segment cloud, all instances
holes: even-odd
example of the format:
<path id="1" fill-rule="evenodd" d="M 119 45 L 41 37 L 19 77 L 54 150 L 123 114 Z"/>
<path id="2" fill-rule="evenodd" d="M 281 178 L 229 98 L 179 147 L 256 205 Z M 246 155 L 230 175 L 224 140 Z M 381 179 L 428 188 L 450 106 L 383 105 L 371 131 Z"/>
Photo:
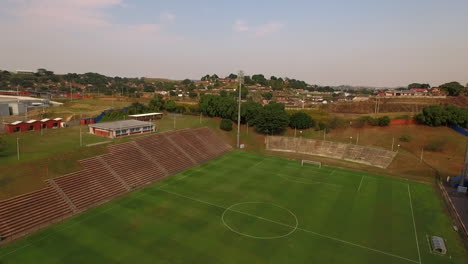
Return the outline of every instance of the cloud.
<path id="1" fill-rule="evenodd" d="M 256 26 L 250 26 L 246 21 L 241 19 L 237 19 L 234 23 L 232 28 L 236 32 L 252 32 L 254 35 L 259 37 L 268 35 L 276 33 L 282 30 L 285 26 L 285 24 L 281 22 L 271 22 L 264 24 L 263 24 Z"/>
<path id="2" fill-rule="evenodd" d="M 167 12 L 162 12 L 160 15 L 160 20 L 163 21 L 174 21 L 176 19 L 176 15 L 172 13 L 165 11 Z"/>
<path id="3" fill-rule="evenodd" d="M 280 31 L 285 27 L 284 23 L 278 22 L 271 22 L 259 26 L 255 28 L 255 35 L 258 36 L 263 36 L 268 35 L 279 32 Z"/>
<path id="4" fill-rule="evenodd" d="M 236 20 L 233 26 L 233 30 L 236 32 L 244 32 L 249 31 L 250 28 L 249 27 L 246 21 L 239 19 L 237 20 Z"/>
<path id="5" fill-rule="evenodd" d="M 156 33 L 160 31 L 161 27 L 161 25 L 157 24 L 136 24 L 138 25 L 133 25 L 129 26 L 129 29 L 139 32 L 144 33 Z"/>
<path id="6" fill-rule="evenodd" d="M 91 39 L 95 42 L 107 43 L 107 45 L 115 45 L 115 43 L 127 43 L 138 39 L 140 44 L 161 43 L 171 43 L 178 42 L 181 37 L 173 35 L 165 31 L 163 23 L 145 23 L 133 24 L 120 22 L 118 18 L 112 16 L 111 8 L 126 8 L 126 3 L 122 0 L 15 0 L 14 4 L 8 6 L 8 11 L 9 17 L 0 22 L 0 30 L 5 27 L 11 28 L 18 32 L 15 37 L 11 39 L 12 42 L 19 41 L 22 35 L 41 34 L 44 36 L 51 36 L 58 39 L 68 39 L 79 41 L 86 39 Z M 161 13 L 164 19 L 175 19 L 175 15 L 168 13 Z"/>
<path id="7" fill-rule="evenodd" d="M 14 16 L 25 21 L 31 21 L 36 22 L 57 24 L 61 23 L 75 25 L 84 25 L 99 26 L 111 24 L 111 16 L 105 11 L 109 8 L 119 6 L 123 8 L 124 4 L 122 0 L 25 0 L 17 2 L 10 12 Z"/>

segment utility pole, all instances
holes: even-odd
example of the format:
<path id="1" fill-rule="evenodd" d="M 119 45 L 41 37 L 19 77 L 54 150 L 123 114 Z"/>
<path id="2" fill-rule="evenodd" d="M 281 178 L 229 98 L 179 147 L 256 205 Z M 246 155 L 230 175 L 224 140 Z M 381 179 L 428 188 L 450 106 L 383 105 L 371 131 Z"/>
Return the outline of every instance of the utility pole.
<path id="1" fill-rule="evenodd" d="M 17 156 L 18 162 L 20 159 L 20 153 L 19 142 L 19 138 L 17 138 Z"/>
<path id="2" fill-rule="evenodd" d="M 81 143 L 83 143 L 82 140 L 82 130 L 80 125 L 80 146 L 81 148 L 83 144 Z"/>
<path id="3" fill-rule="evenodd" d="M 356 141 L 356 145 L 358 145 L 359 139 L 359 133 L 358 131 Z"/>
<path id="4" fill-rule="evenodd" d="M 392 149 L 391 147 L 392 151 L 394 151 L 394 143 L 395 139 L 396 138 L 392 137 Z"/>
<path id="5" fill-rule="evenodd" d="M 239 88 L 238 95 L 238 111 L 237 137 L 237 148 L 240 148 L 240 128 L 241 110 L 241 90 L 244 76 L 244 72 L 241 70 L 238 75 Z"/>

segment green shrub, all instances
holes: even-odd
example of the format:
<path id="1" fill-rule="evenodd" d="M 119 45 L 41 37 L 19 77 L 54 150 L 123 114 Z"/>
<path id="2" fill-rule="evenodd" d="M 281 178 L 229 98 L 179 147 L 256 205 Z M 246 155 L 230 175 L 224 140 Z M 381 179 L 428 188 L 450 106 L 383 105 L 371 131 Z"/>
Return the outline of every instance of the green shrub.
<path id="1" fill-rule="evenodd" d="M 357 127 L 361 128 L 368 124 L 370 124 L 373 119 L 372 117 L 368 116 L 361 116 L 363 117 L 359 117 L 357 121 L 355 123 Z"/>
<path id="2" fill-rule="evenodd" d="M 446 143 L 440 140 L 434 140 L 424 146 L 424 150 L 429 151 L 435 152 L 442 151 L 444 144 Z"/>
<path id="3" fill-rule="evenodd" d="M 327 125 L 325 123 L 321 122 L 319 122 L 318 125 L 318 130 L 323 130 L 327 128 Z"/>
<path id="4" fill-rule="evenodd" d="M 388 126 L 390 123 L 390 118 L 387 116 L 383 116 L 379 118 L 378 119 L 378 125 L 381 126 Z"/>
<path id="5" fill-rule="evenodd" d="M 340 128 L 344 127 L 346 123 L 344 119 L 338 117 L 334 117 L 329 121 L 328 126 L 329 128 L 333 129 Z"/>
<path id="6" fill-rule="evenodd" d="M 402 142 L 409 142 L 413 139 L 412 138 L 411 136 L 407 134 L 404 134 L 400 136 L 399 140 Z"/>
<path id="7" fill-rule="evenodd" d="M 222 119 L 221 123 L 220 124 L 220 129 L 224 130 L 225 131 L 231 131 L 232 129 L 232 121 L 228 119 Z"/>
<path id="8" fill-rule="evenodd" d="M 373 126 L 378 126 L 379 124 L 379 119 L 377 118 L 372 118 L 369 120 L 369 124 Z"/>
<path id="9" fill-rule="evenodd" d="M 302 112 L 298 112 L 293 114 L 292 114 L 290 118 L 290 124 L 289 124 L 291 128 L 306 129 L 314 126 L 316 124 L 315 123 L 311 116 L 306 113 Z"/>

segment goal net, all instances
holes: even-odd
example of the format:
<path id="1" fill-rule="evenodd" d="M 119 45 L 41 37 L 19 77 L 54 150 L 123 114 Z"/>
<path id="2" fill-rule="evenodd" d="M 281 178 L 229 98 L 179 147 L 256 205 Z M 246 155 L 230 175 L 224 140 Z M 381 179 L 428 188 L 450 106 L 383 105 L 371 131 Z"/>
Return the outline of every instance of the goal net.
<path id="1" fill-rule="evenodd" d="M 306 160 L 302 160 L 301 162 L 301 166 L 304 166 L 304 164 L 310 164 L 315 165 L 319 168 L 321 168 L 322 164 L 322 163 L 318 161 Z"/>

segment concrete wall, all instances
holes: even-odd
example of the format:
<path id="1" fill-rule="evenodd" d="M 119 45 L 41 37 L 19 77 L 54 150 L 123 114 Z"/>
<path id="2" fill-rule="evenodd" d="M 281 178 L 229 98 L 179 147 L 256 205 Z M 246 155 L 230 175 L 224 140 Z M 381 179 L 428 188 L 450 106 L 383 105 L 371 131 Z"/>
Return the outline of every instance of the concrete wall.
<path id="1" fill-rule="evenodd" d="M 27 112 L 27 105 L 25 103 L 19 102 L 9 102 L 8 104 L 11 110 L 11 114 L 13 115 L 17 115 L 24 114 Z"/>
<path id="2" fill-rule="evenodd" d="M 0 104 L 0 116 L 9 116 L 10 114 L 9 105 L 6 103 L 2 103 L 4 104 Z"/>

